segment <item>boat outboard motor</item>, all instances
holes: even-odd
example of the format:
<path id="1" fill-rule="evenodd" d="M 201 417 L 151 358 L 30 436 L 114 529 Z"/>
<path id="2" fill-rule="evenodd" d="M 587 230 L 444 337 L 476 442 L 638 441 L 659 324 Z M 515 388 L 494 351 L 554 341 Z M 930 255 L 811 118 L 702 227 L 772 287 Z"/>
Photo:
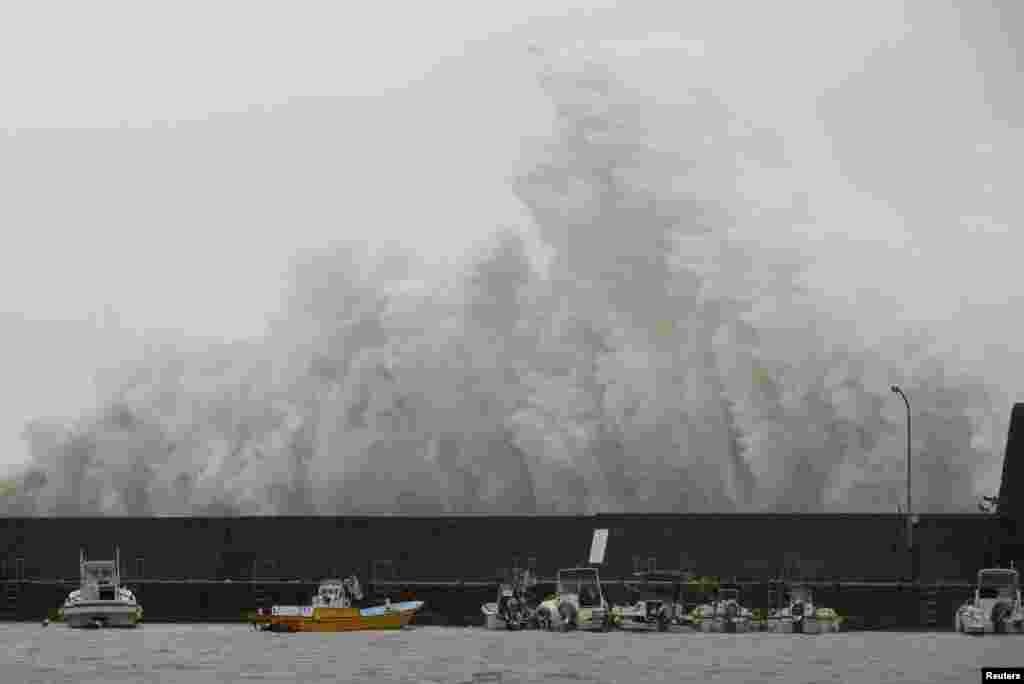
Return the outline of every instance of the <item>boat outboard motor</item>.
<path id="1" fill-rule="evenodd" d="M 665 632 L 669 630 L 669 619 L 668 608 L 664 603 L 658 605 L 658 609 L 656 617 L 658 631 Z"/>
<path id="2" fill-rule="evenodd" d="M 578 613 L 576 608 L 572 603 L 564 602 L 559 605 L 558 609 L 560 614 L 562 627 L 564 631 L 575 630 L 578 626 Z"/>
<path id="3" fill-rule="evenodd" d="M 1006 629 L 1005 621 L 1012 615 L 1013 609 L 1010 603 L 1003 601 L 999 601 L 993 607 L 991 614 L 991 618 L 995 633 L 1005 633 Z"/>
<path id="4" fill-rule="evenodd" d="M 507 597 L 504 603 L 504 608 L 502 616 L 506 625 L 506 629 L 511 630 L 518 630 L 521 626 L 521 618 L 519 602 L 515 596 Z"/>
<path id="5" fill-rule="evenodd" d="M 364 599 L 364 596 L 358 579 L 354 574 L 348 578 L 347 582 L 348 584 L 347 589 L 352 601 L 360 601 Z"/>
<path id="6" fill-rule="evenodd" d="M 549 609 L 545 605 L 538 608 L 536 616 L 538 629 L 549 630 L 553 629 L 553 619 Z"/>
<path id="7" fill-rule="evenodd" d="M 514 593 L 512 588 L 506 585 L 502 585 L 500 591 L 498 606 L 498 615 L 505 623 L 506 629 L 514 629 L 515 627 L 512 623 L 514 619 L 513 613 L 514 599 Z"/>
<path id="8" fill-rule="evenodd" d="M 804 617 L 805 607 L 803 601 L 797 601 L 791 608 L 791 613 L 793 621 L 793 633 L 804 633 Z"/>
<path id="9" fill-rule="evenodd" d="M 736 620 L 738 613 L 738 606 L 734 603 L 727 603 L 725 612 L 726 614 L 725 624 L 724 624 L 726 632 L 736 632 L 737 628 Z"/>

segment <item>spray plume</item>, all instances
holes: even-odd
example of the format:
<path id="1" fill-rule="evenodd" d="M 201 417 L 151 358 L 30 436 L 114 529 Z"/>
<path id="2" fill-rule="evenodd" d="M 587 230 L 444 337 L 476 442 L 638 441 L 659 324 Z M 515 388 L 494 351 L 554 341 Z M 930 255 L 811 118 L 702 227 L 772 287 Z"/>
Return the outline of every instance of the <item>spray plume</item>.
<path id="1" fill-rule="evenodd" d="M 39 515 L 578 513 L 605 511 L 893 511 L 903 496 L 903 408 L 887 393 L 890 383 L 900 382 L 914 402 L 919 487 L 915 506 L 920 511 L 972 510 L 977 479 L 995 446 L 980 439 L 995 412 L 985 386 L 948 372 L 928 340 L 896 340 L 869 347 L 801 284 L 802 260 L 765 242 L 740 238 L 739 224 L 770 235 L 771 226 L 804 220 L 798 202 L 780 211 L 752 211 L 735 180 L 780 162 L 779 140 L 736 119 L 708 90 L 693 89 L 678 105 L 658 104 L 629 89 L 608 64 L 585 54 L 552 55 L 540 49 L 542 85 L 556 107 L 556 126 L 513 185 L 550 258 L 539 260 L 524 231 L 500 230 L 455 278 L 423 273 L 414 255 L 347 243 L 296 257 L 282 315 L 271 322 L 266 339 L 189 351 L 153 348 L 139 363 L 123 363 L 102 378 L 103 409 L 70 425 L 38 420 L 25 429 L 32 460 L 2 499 L 6 514 Z"/>

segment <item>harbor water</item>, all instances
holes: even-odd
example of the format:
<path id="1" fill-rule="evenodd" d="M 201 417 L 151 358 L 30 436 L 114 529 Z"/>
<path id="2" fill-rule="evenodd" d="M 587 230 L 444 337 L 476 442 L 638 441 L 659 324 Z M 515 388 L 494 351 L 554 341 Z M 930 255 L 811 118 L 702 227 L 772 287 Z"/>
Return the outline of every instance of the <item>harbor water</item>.
<path id="1" fill-rule="evenodd" d="M 442 684 L 544 682 L 640 683 L 647 682 L 785 682 L 789 684 L 819 682 L 874 683 L 881 682 L 979 682 L 980 667 L 1008 667 L 1024 665 L 1024 638 L 1009 636 L 971 637 L 950 633 L 866 632 L 818 636 L 760 634 L 721 634 L 489 632 L 478 628 L 415 627 L 395 632 L 360 632 L 341 634 L 273 634 L 253 631 L 246 625 L 145 624 L 134 630 L 72 630 L 61 624 L 0 623 L 0 678 L 6 684 L 62 682 L 86 683 L 153 682 L 210 683 L 277 681 L 322 682 L 426 682 Z"/>

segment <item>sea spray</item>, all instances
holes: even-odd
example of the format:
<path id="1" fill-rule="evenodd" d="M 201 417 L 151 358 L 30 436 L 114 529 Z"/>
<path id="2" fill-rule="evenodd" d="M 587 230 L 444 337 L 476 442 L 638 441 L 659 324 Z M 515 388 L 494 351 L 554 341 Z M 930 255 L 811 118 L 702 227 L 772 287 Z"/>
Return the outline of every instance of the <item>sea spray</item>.
<path id="1" fill-rule="evenodd" d="M 922 474 L 914 509 L 922 511 L 974 510 L 974 482 L 991 464 L 992 445 L 977 439 L 996 412 L 982 384 L 947 371 L 931 340 L 868 345 L 801 280 L 804 263 L 782 245 L 741 237 L 803 218 L 799 202 L 765 212 L 739 189 L 785 159 L 776 137 L 745 125 L 707 89 L 694 88 L 683 102 L 667 105 L 632 89 L 617 73 L 610 55 L 533 52 L 557 115 L 553 135 L 536 147 L 514 187 L 534 225 L 500 231 L 472 259 L 440 277 L 405 252 L 341 243 L 296 257 L 283 307 L 263 339 L 196 349 L 160 344 L 103 375 L 99 410 L 66 424 L 35 422 L 26 431 L 32 459 L 1 499 L 6 514 L 59 515 L 438 513 L 581 513 L 605 511 L 860 510 L 892 511 L 902 499 L 904 415 L 887 388 L 898 381 L 911 396 L 915 412 L 915 466 Z M 546 260 L 532 253 L 527 232 L 547 248 Z"/>

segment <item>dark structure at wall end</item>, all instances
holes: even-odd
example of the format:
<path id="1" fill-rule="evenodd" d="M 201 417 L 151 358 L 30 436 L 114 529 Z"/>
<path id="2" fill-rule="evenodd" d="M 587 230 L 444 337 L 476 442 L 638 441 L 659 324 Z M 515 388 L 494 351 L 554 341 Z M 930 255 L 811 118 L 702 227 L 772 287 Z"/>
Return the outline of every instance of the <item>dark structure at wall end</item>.
<path id="1" fill-rule="evenodd" d="M 1007 565 L 1024 561 L 1024 496 L 1024 438 L 1024 403 L 1016 403 L 1012 409 L 1004 459 L 1001 482 L 997 500 L 997 515 L 999 520 L 1000 550 L 1000 564 Z"/>

